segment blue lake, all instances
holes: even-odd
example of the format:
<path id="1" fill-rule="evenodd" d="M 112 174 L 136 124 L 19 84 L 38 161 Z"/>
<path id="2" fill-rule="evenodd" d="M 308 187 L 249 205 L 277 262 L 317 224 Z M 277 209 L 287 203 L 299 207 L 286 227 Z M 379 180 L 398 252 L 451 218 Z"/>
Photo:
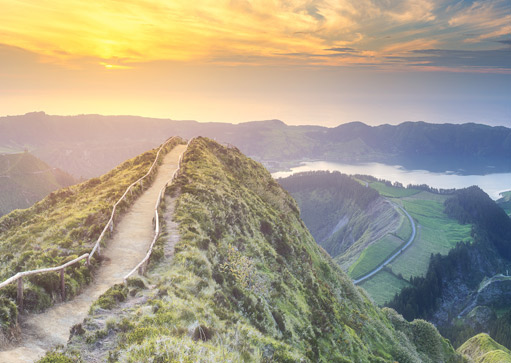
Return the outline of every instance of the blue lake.
<path id="1" fill-rule="evenodd" d="M 432 187 L 446 189 L 456 188 L 457 189 L 477 185 L 487 193 L 494 199 L 498 199 L 500 192 L 511 190 L 511 173 L 499 173 L 483 175 L 460 175 L 448 172 L 442 173 L 431 172 L 424 170 L 408 170 L 398 165 L 388 165 L 379 163 L 347 164 L 323 161 L 315 161 L 311 162 L 305 162 L 289 171 L 280 171 L 272 174 L 274 178 L 285 177 L 299 172 L 324 170 L 337 171 L 350 175 L 359 174 L 371 175 L 379 179 L 384 179 L 393 182 L 397 181 L 404 185 L 413 184 L 426 184 Z"/>

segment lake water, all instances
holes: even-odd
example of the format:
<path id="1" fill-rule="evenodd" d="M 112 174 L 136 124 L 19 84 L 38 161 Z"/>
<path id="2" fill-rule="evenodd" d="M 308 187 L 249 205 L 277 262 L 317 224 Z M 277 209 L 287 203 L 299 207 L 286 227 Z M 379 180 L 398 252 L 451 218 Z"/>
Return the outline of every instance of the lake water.
<path id="1" fill-rule="evenodd" d="M 500 192 L 511 190 L 511 173 L 499 173 L 483 175 L 460 175 L 453 173 L 436 173 L 423 170 L 408 170 L 398 165 L 389 165 L 378 163 L 350 164 L 346 164 L 322 161 L 315 161 L 313 162 L 305 162 L 289 171 L 284 171 L 276 172 L 272 174 L 274 178 L 285 177 L 299 172 L 324 170 L 337 171 L 350 175 L 357 174 L 370 175 L 380 179 L 384 179 L 393 182 L 398 181 L 404 185 L 413 184 L 426 184 L 434 188 L 449 189 L 454 188 L 458 189 L 476 185 L 485 191 L 492 199 L 498 199 Z"/>

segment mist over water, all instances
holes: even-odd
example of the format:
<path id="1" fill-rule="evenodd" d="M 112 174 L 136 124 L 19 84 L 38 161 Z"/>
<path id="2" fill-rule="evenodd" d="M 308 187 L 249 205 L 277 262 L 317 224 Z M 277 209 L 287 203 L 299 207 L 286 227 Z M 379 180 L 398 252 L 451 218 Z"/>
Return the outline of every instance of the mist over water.
<path id="1" fill-rule="evenodd" d="M 405 186 L 409 184 L 426 184 L 434 188 L 445 189 L 450 189 L 454 188 L 458 189 L 476 185 L 482 189 L 493 199 L 498 199 L 500 192 L 506 191 L 511 189 L 511 173 L 498 173 L 483 175 L 459 175 L 452 172 L 439 173 L 422 170 L 409 170 L 397 165 L 388 165 L 379 163 L 347 164 L 323 161 L 304 162 L 304 163 L 287 171 L 281 171 L 271 174 L 275 178 L 286 177 L 299 172 L 324 170 L 335 171 L 350 175 L 357 174 L 371 175 L 379 179 L 384 179 L 393 182 L 400 182 Z"/>

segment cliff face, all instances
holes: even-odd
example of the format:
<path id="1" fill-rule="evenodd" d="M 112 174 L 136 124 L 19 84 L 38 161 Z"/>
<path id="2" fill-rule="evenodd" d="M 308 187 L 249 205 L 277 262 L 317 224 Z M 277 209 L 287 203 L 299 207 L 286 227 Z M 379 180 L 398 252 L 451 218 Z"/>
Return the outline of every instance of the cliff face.
<path id="1" fill-rule="evenodd" d="M 108 346 L 108 355 L 120 361 L 165 361 L 184 357 L 189 361 L 326 362 L 462 362 L 462 358 L 431 324 L 421 320 L 408 323 L 393 310 L 377 308 L 361 289 L 354 286 L 349 278 L 316 243 L 301 220 L 296 203 L 271 177 L 261 165 L 247 158 L 236 149 L 223 147 L 208 139 L 198 138 L 191 143 L 183 159 L 182 173 L 171 191 L 178 196 L 173 219 L 179 224 L 180 240 L 176 245 L 172 259 L 163 259 L 153 267 L 146 279 L 123 288 L 126 302 L 107 307 L 116 313 L 110 320 L 103 310 L 93 310 L 84 327 L 85 331 L 71 339 L 66 355 L 100 351 L 102 346 Z"/>

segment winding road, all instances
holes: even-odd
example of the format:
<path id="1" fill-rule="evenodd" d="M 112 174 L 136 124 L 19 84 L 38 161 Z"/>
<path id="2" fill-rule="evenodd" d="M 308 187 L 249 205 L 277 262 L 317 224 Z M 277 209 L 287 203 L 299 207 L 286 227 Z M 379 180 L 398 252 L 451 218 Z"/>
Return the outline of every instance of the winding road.
<path id="1" fill-rule="evenodd" d="M 375 269 L 362 277 L 358 279 L 353 281 L 354 284 L 358 284 L 363 281 L 373 276 L 380 271 L 383 267 L 391 262 L 399 255 L 412 243 L 415 238 L 416 234 L 416 226 L 413 219 L 405 209 L 394 203 L 390 202 L 395 208 L 399 208 L 408 218 L 411 224 L 412 228 L 412 233 L 407 243 L 391 256 L 381 264 Z"/>

